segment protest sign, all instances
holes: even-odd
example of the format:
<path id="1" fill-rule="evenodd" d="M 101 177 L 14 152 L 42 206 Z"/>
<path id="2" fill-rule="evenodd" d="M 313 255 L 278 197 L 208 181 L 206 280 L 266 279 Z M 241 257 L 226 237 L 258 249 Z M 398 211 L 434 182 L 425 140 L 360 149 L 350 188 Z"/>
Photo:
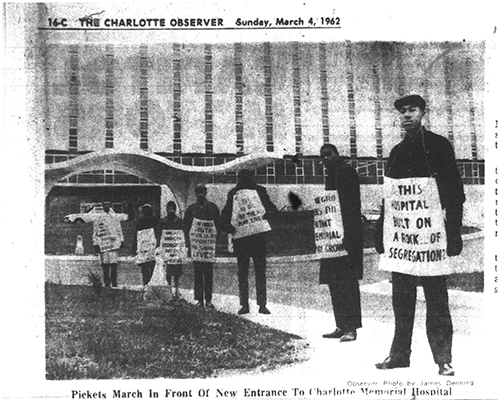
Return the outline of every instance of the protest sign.
<path id="1" fill-rule="evenodd" d="M 444 211 L 441 207 L 435 178 L 416 178 L 394 179 L 385 177 L 384 186 L 385 213 L 384 218 L 384 233 L 383 237 L 385 250 L 380 263 L 380 269 L 420 276 L 431 276 L 446 275 L 453 272 L 446 254 L 447 245 L 446 232 L 444 222 Z"/>
<path id="2" fill-rule="evenodd" d="M 215 262 L 216 232 L 216 230 L 214 221 L 202 220 L 194 218 L 190 232 L 190 239 L 191 257 L 193 261 L 204 262 Z"/>
<path id="3" fill-rule="evenodd" d="M 116 250 L 118 250 L 120 246 L 120 242 L 118 236 L 108 235 L 100 237 L 100 244 L 101 242 L 100 248 L 101 252 L 106 252 Z"/>
<path id="4" fill-rule="evenodd" d="M 325 191 L 321 196 L 315 197 L 314 202 L 314 227 L 316 254 L 321 258 L 334 258 L 348 255 L 343 245 L 344 232 L 338 194 L 336 190 Z"/>
<path id="5" fill-rule="evenodd" d="M 120 249 L 121 243 L 120 237 L 115 226 L 115 222 L 107 218 L 106 220 L 102 219 L 96 222 L 97 226 L 95 229 L 96 231 L 96 235 L 98 238 L 98 243 L 101 252 L 107 252 Z"/>
<path id="6" fill-rule="evenodd" d="M 136 263 L 139 264 L 155 260 L 156 239 L 155 234 L 153 228 L 149 228 L 137 232 L 137 252 Z"/>
<path id="7" fill-rule="evenodd" d="M 160 241 L 160 254 L 162 259 L 166 262 L 172 264 L 180 264 L 184 263 L 187 256 L 187 252 L 184 233 L 182 230 L 163 230 Z"/>
<path id="8" fill-rule="evenodd" d="M 233 201 L 233 209 L 232 213 L 231 224 L 235 227 L 236 231 L 233 236 L 234 239 L 245 237 L 272 230 L 271 229 L 269 222 L 263 218 L 266 211 L 256 190 L 244 189 L 236 192 Z"/>

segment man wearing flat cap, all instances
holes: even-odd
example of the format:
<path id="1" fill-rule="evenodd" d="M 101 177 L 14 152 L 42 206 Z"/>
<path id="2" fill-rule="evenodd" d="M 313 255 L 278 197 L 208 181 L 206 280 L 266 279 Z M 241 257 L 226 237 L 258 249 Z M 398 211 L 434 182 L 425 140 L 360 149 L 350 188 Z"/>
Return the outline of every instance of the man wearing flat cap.
<path id="1" fill-rule="evenodd" d="M 465 198 L 462 181 L 457 166 L 452 146 L 447 139 L 428 130 L 421 123 L 426 110 L 426 101 L 418 95 L 410 95 L 397 100 L 394 105 L 399 114 L 402 126 L 406 133 L 404 139 L 392 149 L 388 160 L 384 182 L 384 195 L 383 212 L 377 224 L 376 239 L 376 248 L 379 253 L 383 253 L 380 259 L 380 268 L 392 272 L 392 300 L 395 319 L 395 332 L 389 356 L 383 362 L 375 364 L 378 369 L 406 368 L 410 365 L 411 344 L 416 302 L 416 288 L 419 283 L 423 286 L 427 307 L 426 327 L 429 344 L 440 375 L 453 376 L 454 371 L 451 365 L 452 336 L 453 330 L 448 301 L 447 275 L 454 273 L 451 257 L 459 255 L 462 249 L 461 229 L 463 209 Z"/>
<path id="2" fill-rule="evenodd" d="M 215 257 L 215 245 L 217 233 L 219 228 L 220 214 L 219 209 L 216 204 L 207 200 L 207 187 L 203 184 L 197 184 L 194 189 L 196 198 L 196 202 L 188 206 L 185 213 L 183 224 L 194 267 L 194 297 L 197 302 L 197 306 L 211 309 L 215 308 L 212 302 L 213 282 L 213 268 Z"/>
<path id="3" fill-rule="evenodd" d="M 228 194 L 227 201 L 221 215 L 221 223 L 224 230 L 233 235 L 233 246 L 237 260 L 240 308 L 237 314 L 246 314 L 250 312 L 249 303 L 249 296 L 248 277 L 250 258 L 253 259 L 255 271 L 257 302 L 260 314 L 270 314 L 267 305 L 266 274 L 266 233 L 272 229 L 267 220 L 268 216 L 277 212 L 277 208 L 271 201 L 265 188 L 255 183 L 253 179 L 253 172 L 247 169 L 242 169 L 238 174 L 238 183 Z"/>

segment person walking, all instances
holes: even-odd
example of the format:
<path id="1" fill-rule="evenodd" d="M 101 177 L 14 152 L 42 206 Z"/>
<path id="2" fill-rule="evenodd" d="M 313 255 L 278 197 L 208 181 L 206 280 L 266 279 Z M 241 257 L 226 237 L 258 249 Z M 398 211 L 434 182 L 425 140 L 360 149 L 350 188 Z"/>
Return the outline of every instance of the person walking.
<path id="1" fill-rule="evenodd" d="M 427 335 L 431 350 L 440 375 L 453 376 L 454 371 L 451 365 L 453 328 L 449 307 L 447 287 L 447 275 L 454 272 L 449 257 L 460 255 L 462 249 L 461 228 L 465 198 L 462 180 L 458 170 L 452 146 L 447 139 L 428 130 L 421 123 L 426 110 L 426 102 L 420 95 L 409 95 L 395 101 L 394 105 L 400 116 L 402 126 L 406 133 L 404 139 L 392 149 L 388 160 L 384 182 L 384 200 L 382 214 L 377 224 L 376 239 L 376 250 L 382 254 L 379 267 L 392 272 L 392 301 L 395 318 L 395 331 L 389 356 L 382 362 L 375 364 L 378 369 L 406 368 L 410 365 L 411 344 L 415 313 L 417 284 L 421 283 L 425 295 L 427 311 L 426 320 Z"/>
<path id="2" fill-rule="evenodd" d="M 228 194 L 226 204 L 221 214 L 221 223 L 224 229 L 233 236 L 233 247 L 237 260 L 240 307 L 238 314 L 246 314 L 250 312 L 249 303 L 249 296 L 248 277 L 250 258 L 253 259 L 255 271 L 257 302 L 260 314 L 270 314 L 267 304 L 266 275 L 266 237 L 271 228 L 267 220 L 269 216 L 277 212 L 277 208 L 271 201 L 265 188 L 255 183 L 253 179 L 253 172 L 247 169 L 242 169 L 238 174 L 238 183 Z"/>

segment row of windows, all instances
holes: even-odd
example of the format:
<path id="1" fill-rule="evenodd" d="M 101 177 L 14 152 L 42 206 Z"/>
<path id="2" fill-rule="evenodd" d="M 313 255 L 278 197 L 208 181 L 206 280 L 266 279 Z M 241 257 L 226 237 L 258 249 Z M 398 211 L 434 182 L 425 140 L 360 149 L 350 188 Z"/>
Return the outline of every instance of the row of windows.
<path id="1" fill-rule="evenodd" d="M 324 183 L 324 170 L 318 156 L 309 156 L 298 160 L 287 158 L 283 160 L 277 160 L 256 170 L 256 182 L 263 184 L 319 184 Z M 371 159 L 358 159 L 354 160 L 347 160 L 358 172 L 362 184 L 382 184 L 386 165 L 386 161 Z M 95 171 L 69 178 L 66 182 L 71 183 L 104 183 L 108 184 L 129 183 L 143 184 L 148 182 L 126 174 L 120 173 L 118 179 L 111 169 L 109 172 L 101 171 Z M 232 155 L 208 156 L 160 154 L 171 161 L 184 165 L 195 166 L 211 166 L 223 164 L 238 158 Z M 464 184 L 484 184 L 484 161 L 459 160 L 457 164 L 463 180 Z M 212 183 L 236 183 L 236 173 L 230 172 L 223 174 L 217 174 L 212 177 Z M 46 164 L 66 161 L 78 155 L 72 154 L 54 154 L 46 153 Z"/>
<path id="2" fill-rule="evenodd" d="M 358 142 L 362 140 L 362 135 L 357 133 L 356 120 L 364 101 L 373 101 L 375 106 L 376 156 L 381 158 L 383 149 L 382 143 L 381 94 L 389 84 L 395 87 L 398 95 L 404 94 L 408 88 L 404 85 L 403 67 L 397 69 L 399 76 L 392 82 L 393 74 L 385 74 L 379 63 L 383 61 L 376 55 L 375 47 L 371 48 L 374 63 L 367 66 L 362 74 L 358 70 L 356 46 L 349 42 L 345 44 L 345 63 L 341 75 L 347 86 L 347 104 L 349 123 L 350 156 L 356 159 L 358 152 Z M 320 95 L 323 142 L 330 142 L 329 102 L 335 93 L 328 93 L 328 73 L 334 76 L 339 72 L 329 66 L 331 59 L 328 52 L 330 45 L 319 43 L 319 94 L 317 88 L 311 94 L 304 83 L 310 79 L 302 60 L 308 48 L 296 41 L 291 44 L 294 130 L 296 153 L 304 152 L 303 128 L 307 123 L 308 108 L 304 106 L 312 97 Z M 465 63 L 455 66 L 452 58 L 447 55 L 444 59 L 444 79 L 445 101 L 443 110 L 446 115 L 447 135 L 453 145 L 454 135 L 454 122 L 457 108 L 453 100 L 457 93 L 464 93 L 469 115 L 472 160 L 477 158 L 477 144 L 473 76 L 475 72 L 470 56 L 465 58 Z M 82 107 L 81 90 L 88 90 L 88 86 L 80 81 L 85 76 L 80 65 L 81 52 L 86 52 L 78 46 L 71 46 L 66 50 L 69 61 L 68 88 L 69 137 L 68 150 L 77 151 L 79 147 L 79 133 L 84 132 L 85 114 Z M 139 106 L 140 130 L 139 147 L 144 150 L 150 149 L 149 140 L 152 108 L 150 102 L 154 95 L 150 87 L 150 80 L 159 73 L 153 66 L 148 45 L 141 45 L 139 50 L 138 67 L 135 61 L 129 66 L 139 73 Z M 261 73 L 250 79 L 245 60 L 247 46 L 241 43 L 235 43 L 233 51 L 234 65 L 234 109 L 235 137 L 230 138 L 231 142 L 235 141 L 238 155 L 245 154 L 243 117 L 246 113 L 243 100 L 247 83 L 245 79 L 262 81 Z M 265 107 L 266 149 L 273 152 L 275 124 L 280 124 L 273 115 L 273 100 L 272 70 L 275 66 L 274 48 L 288 50 L 289 44 L 272 44 L 266 41 L 262 46 L 260 62 L 263 68 L 263 84 Z M 181 121 L 182 109 L 183 62 L 186 58 L 183 46 L 175 42 L 172 46 L 173 57 L 171 61 L 173 84 L 173 153 L 182 153 L 182 133 L 185 128 Z M 105 50 L 105 93 L 106 97 L 105 148 L 114 148 L 114 136 L 115 88 L 120 86 L 120 74 L 116 73 L 114 46 L 108 45 Z M 209 155 L 213 150 L 213 84 L 218 71 L 213 62 L 212 45 L 204 44 L 204 72 L 205 90 L 205 150 Z M 374 89 L 369 100 L 364 99 L 359 89 L 360 81 Z M 422 85 L 425 98 L 429 96 L 429 84 L 434 78 L 426 75 Z M 459 89 L 455 87 L 457 73 L 463 73 L 464 79 Z M 339 54 L 344 57 L 344 48 L 339 46 Z M 394 59 L 401 65 L 401 54 Z M 377 51 L 387 45 L 380 44 Z M 222 51 L 216 46 L 215 52 Z"/>

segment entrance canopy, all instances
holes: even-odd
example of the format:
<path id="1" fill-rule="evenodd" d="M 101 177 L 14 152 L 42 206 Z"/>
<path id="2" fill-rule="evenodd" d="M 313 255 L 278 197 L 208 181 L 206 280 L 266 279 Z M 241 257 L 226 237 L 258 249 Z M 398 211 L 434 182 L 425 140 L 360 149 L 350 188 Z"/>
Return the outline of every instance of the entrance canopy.
<path id="1" fill-rule="evenodd" d="M 166 185 L 171 189 L 183 210 L 189 204 L 195 201 L 194 188 L 196 184 L 209 182 L 212 175 L 238 171 L 245 168 L 252 170 L 267 164 L 275 160 L 280 160 L 284 155 L 272 152 L 256 153 L 244 156 L 223 164 L 214 166 L 187 166 L 169 160 L 161 156 L 139 150 L 135 152 L 126 152 L 109 149 L 102 151 L 89 153 L 67 161 L 46 165 L 45 172 L 45 197 L 49 194 L 50 190 L 60 181 L 72 175 L 92 170 L 113 169 L 134 175 L 160 185 Z"/>

